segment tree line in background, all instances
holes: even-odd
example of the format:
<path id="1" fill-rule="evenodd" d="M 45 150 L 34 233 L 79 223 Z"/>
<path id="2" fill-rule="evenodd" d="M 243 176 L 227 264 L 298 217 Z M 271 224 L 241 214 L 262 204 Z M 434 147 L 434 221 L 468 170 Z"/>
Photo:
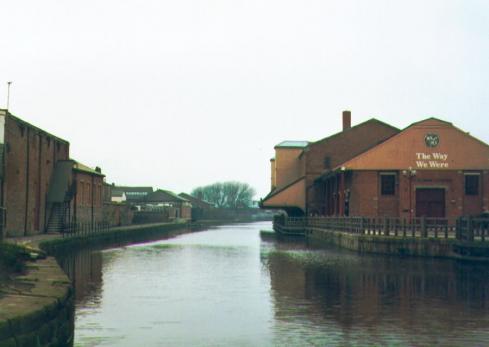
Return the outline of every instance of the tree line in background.
<path id="1" fill-rule="evenodd" d="M 249 184 L 240 182 L 231 181 L 229 182 L 218 182 L 208 185 L 195 188 L 191 193 L 192 196 L 208 202 L 215 205 L 215 207 L 222 208 L 243 208 L 252 206 L 253 198 L 256 193 L 254 189 Z"/>

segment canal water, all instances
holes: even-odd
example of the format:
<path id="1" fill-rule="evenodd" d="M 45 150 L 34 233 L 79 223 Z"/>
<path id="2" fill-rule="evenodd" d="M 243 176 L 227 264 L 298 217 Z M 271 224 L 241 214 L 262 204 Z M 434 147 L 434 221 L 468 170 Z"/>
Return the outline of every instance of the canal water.
<path id="1" fill-rule="evenodd" d="M 333 248 L 323 249 L 297 241 L 278 241 L 260 236 L 260 229 L 271 229 L 271 223 L 262 222 L 222 226 L 203 231 L 178 234 L 164 240 L 104 250 L 86 250 L 58 259 L 73 280 L 76 290 L 75 346 L 381 346 L 489 346 L 489 270 L 487 265 L 460 263 L 455 261 L 362 255 Z"/>

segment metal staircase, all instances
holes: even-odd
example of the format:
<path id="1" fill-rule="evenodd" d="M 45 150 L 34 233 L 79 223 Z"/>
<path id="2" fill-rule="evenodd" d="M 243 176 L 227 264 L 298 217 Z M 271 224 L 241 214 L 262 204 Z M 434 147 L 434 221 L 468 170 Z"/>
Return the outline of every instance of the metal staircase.
<path id="1" fill-rule="evenodd" d="M 69 203 L 63 203 L 54 203 L 51 209 L 51 214 L 46 228 L 46 232 L 51 233 L 62 233 L 65 229 L 67 212 L 69 207 Z"/>
<path id="2" fill-rule="evenodd" d="M 47 208 L 49 212 L 49 217 L 47 221 L 45 231 L 49 233 L 60 233 L 64 232 L 69 222 L 69 213 L 70 203 L 74 197 L 76 192 L 76 182 L 73 181 L 72 174 L 73 162 L 71 159 L 66 161 L 58 161 L 56 164 L 55 169 L 52 175 L 47 197 Z"/>

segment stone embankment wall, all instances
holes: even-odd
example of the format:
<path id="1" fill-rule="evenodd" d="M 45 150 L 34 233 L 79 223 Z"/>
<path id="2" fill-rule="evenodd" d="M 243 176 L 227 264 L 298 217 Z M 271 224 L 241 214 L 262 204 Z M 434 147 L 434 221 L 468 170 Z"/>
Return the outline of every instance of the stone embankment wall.
<path id="1" fill-rule="evenodd" d="M 154 223 L 156 224 L 134 225 L 112 228 L 108 232 L 93 233 L 86 235 L 74 236 L 63 238 L 58 238 L 40 242 L 39 247 L 49 254 L 56 254 L 61 251 L 92 246 L 100 247 L 149 241 L 163 237 L 167 235 L 172 231 L 184 230 L 190 226 L 186 223 Z"/>
<path id="2" fill-rule="evenodd" d="M 306 238 L 314 243 L 325 243 L 335 245 L 343 248 L 362 253 L 370 253 L 403 256 L 413 256 L 430 257 L 447 258 L 478 261 L 489 261 L 489 248 L 483 244 L 471 243 L 463 243 L 454 239 L 408 238 L 385 236 L 359 235 L 321 229 L 309 228 L 306 232 Z"/>
<path id="3" fill-rule="evenodd" d="M 0 347 L 18 347 L 71 346 L 73 342 L 74 307 L 73 302 L 73 292 L 70 282 L 53 257 L 48 258 L 27 264 L 27 271 L 25 275 L 16 277 L 14 281 L 7 286 L 6 293 L 0 296 Z"/>

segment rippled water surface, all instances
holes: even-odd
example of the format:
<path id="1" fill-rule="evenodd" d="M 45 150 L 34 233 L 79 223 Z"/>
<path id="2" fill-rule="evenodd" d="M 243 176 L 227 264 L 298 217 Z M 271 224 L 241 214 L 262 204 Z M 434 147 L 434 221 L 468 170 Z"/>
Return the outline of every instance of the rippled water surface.
<path id="1" fill-rule="evenodd" d="M 214 229 L 177 235 L 170 239 L 101 251 L 84 251 L 59 259 L 75 283 L 77 297 L 76 302 L 75 346 L 387 346 L 489 346 L 489 270 L 487 265 L 460 263 L 449 260 L 438 260 L 368 256 L 335 249 L 322 249 L 296 241 L 278 241 L 260 238 L 260 229 L 271 229 L 271 223 L 253 223 L 218 227 Z"/>

